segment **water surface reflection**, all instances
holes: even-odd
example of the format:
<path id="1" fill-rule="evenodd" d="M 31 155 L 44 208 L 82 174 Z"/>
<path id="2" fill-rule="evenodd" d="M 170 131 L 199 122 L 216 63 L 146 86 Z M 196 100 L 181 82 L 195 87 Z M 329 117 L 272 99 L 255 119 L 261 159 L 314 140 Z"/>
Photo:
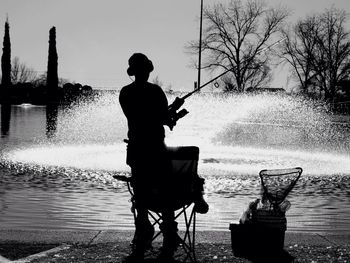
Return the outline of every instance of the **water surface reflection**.
<path id="1" fill-rule="evenodd" d="M 292 207 L 287 214 L 289 231 L 350 232 L 350 186 L 349 125 L 332 123 L 327 115 L 299 102 L 294 106 L 294 111 L 281 110 L 276 103 L 285 106 L 291 99 L 281 98 L 281 102 L 267 98 L 208 98 L 202 96 L 188 106 L 190 113 L 172 132 L 167 134 L 167 142 L 171 145 L 196 145 L 201 147 L 199 173 L 206 178 L 206 194 L 211 207 L 209 214 L 197 216 L 200 229 L 227 230 L 230 222 L 237 221 L 249 202 L 260 195 L 258 172 L 262 169 L 302 166 L 305 172 L 290 196 Z M 121 142 L 126 133 L 126 124 L 117 102 L 117 93 L 68 108 L 46 107 L 24 107 L 13 106 L 9 109 L 1 106 L 0 217 L 1 228 L 14 229 L 133 229 L 128 192 L 124 183 L 113 180 L 112 175 L 116 173 L 128 173 L 129 169 L 125 164 L 125 145 Z M 269 100 L 276 104 L 270 106 Z M 293 108 L 291 103 L 287 109 Z"/>

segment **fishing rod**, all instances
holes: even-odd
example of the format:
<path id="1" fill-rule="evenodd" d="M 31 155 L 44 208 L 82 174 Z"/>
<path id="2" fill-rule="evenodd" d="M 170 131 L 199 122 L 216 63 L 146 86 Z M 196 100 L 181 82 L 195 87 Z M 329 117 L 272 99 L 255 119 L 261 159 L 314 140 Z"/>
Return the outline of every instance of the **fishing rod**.
<path id="1" fill-rule="evenodd" d="M 225 71 L 212 79 L 205 83 L 201 86 L 194 90 L 188 93 L 181 98 L 180 99 L 184 100 L 191 96 L 192 95 L 198 92 L 202 89 L 208 85 L 221 77 L 234 69 L 236 66 L 233 67 Z M 256 55 L 257 55 L 266 50 L 267 50 L 283 41 L 287 38 L 285 37 L 264 48 L 257 52 Z M 248 60 L 249 59 L 245 60 L 248 61 Z M 245 62 L 244 60 L 243 62 Z"/>
<path id="2" fill-rule="evenodd" d="M 174 101 L 169 107 L 169 111 L 172 115 L 174 120 L 176 121 L 181 118 L 188 114 L 188 111 L 185 109 L 180 110 L 182 111 L 177 112 L 177 111 L 184 103 L 187 98 L 198 92 L 205 87 L 211 83 L 215 81 L 224 75 L 233 70 L 236 66 L 235 66 L 223 72 L 217 76 L 200 86 L 196 89 L 188 93 L 182 97 L 176 97 Z M 256 53 L 256 55 L 260 54 L 260 53 L 265 51 L 278 44 L 286 39 L 286 37 L 285 37 L 262 49 Z M 248 61 L 249 59 L 245 60 Z"/>

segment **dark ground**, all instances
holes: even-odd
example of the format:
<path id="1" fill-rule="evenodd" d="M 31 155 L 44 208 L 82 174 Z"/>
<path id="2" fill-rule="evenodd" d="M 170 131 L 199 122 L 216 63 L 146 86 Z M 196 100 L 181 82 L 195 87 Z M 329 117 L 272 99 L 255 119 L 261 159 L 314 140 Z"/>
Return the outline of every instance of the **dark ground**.
<path id="1" fill-rule="evenodd" d="M 92 244 L 69 244 L 70 248 L 53 252 L 41 257 L 35 257 L 29 262 L 38 263 L 46 263 L 55 262 L 59 263 L 68 262 L 108 262 L 122 262 L 130 252 L 129 242 L 124 241 L 112 242 Z M 293 245 L 285 246 L 286 251 L 295 258 L 294 262 L 308 262 L 312 263 L 327 262 L 350 262 L 350 245 L 330 246 L 315 245 L 309 246 L 295 244 Z M 240 263 L 249 262 L 248 260 L 234 257 L 230 244 L 223 244 L 217 243 L 213 244 L 207 243 L 198 243 L 196 249 L 196 254 L 198 262 L 235 262 Z M 13 260 L 21 258 L 56 247 L 60 244 L 21 243 L 9 242 L 7 243 L 0 243 L 0 254 L 6 258 Z M 160 243 L 155 244 L 154 251 L 147 254 L 145 262 L 157 262 L 157 256 L 159 252 Z M 183 262 L 183 254 L 180 247 L 176 262 Z"/>
<path id="2" fill-rule="evenodd" d="M 51 249 L 60 245 L 58 244 L 35 243 L 19 242 L 3 242 L 1 243 L 0 244 L 0 255 L 1 255 L 6 258 L 12 260 L 14 260 L 27 257 L 33 254 L 39 253 L 43 251 Z"/>

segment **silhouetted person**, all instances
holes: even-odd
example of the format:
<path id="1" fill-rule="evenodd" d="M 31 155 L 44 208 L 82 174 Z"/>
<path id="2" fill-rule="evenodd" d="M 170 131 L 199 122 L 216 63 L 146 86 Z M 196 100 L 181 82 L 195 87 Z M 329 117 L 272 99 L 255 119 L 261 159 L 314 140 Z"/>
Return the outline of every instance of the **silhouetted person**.
<path id="1" fill-rule="evenodd" d="M 9 104 L 2 104 L 1 107 L 1 136 L 4 137 L 8 135 L 10 127 L 11 111 L 11 105 Z"/>
<path id="2" fill-rule="evenodd" d="M 132 185 L 134 192 L 135 204 L 137 212 L 137 216 L 135 224 L 136 228 L 134 242 L 135 247 L 133 253 L 130 257 L 141 261 L 145 250 L 151 242 L 154 233 L 154 229 L 148 218 L 147 206 L 154 201 L 160 202 L 151 198 L 155 196 L 164 197 L 165 202 L 171 198 L 169 189 L 167 189 L 167 176 L 171 168 L 171 162 L 167 155 L 167 149 L 164 142 L 165 134 L 164 125 L 169 126 L 171 130 L 176 123 L 173 112 L 169 111 L 168 102 L 165 94 L 159 86 L 148 82 L 149 76 L 154 69 L 151 61 L 143 53 L 135 53 L 130 58 L 128 62 L 130 67 L 127 70 L 128 75 L 136 77 L 134 82 L 122 88 L 119 99 L 120 104 L 128 122 L 128 135 L 127 164 L 131 167 L 132 177 Z M 161 255 L 163 259 L 171 258 L 179 243 L 179 238 L 177 234 L 177 223 L 175 222 L 173 210 L 164 208 L 162 211 L 163 222 L 160 226 L 164 235 L 163 244 Z M 205 208 L 207 212 L 208 206 L 204 201 Z M 203 187 L 204 180 L 201 182 Z"/>
<path id="3" fill-rule="evenodd" d="M 170 164 L 166 157 L 166 147 L 164 143 L 165 133 L 163 125 L 175 125 L 171 121 L 168 111 L 168 104 L 166 96 L 160 87 L 154 84 L 148 82 L 149 75 L 153 70 L 153 64 L 144 54 L 136 53 L 131 56 L 129 60 L 129 67 L 127 71 L 128 75 L 135 77 L 135 81 L 121 89 L 119 100 L 124 113 L 128 121 L 128 139 L 127 162 L 130 166 L 132 170 L 132 184 L 134 192 L 135 203 L 137 211 L 137 216 L 135 224 L 136 229 L 136 233 L 134 242 L 135 248 L 133 256 L 141 260 L 147 245 L 150 244 L 154 231 L 153 227 L 148 218 L 147 204 L 152 201 L 148 192 L 155 187 L 154 183 L 157 182 L 161 185 L 162 175 L 166 174 Z M 164 238 L 163 245 L 164 251 L 171 255 L 176 248 L 177 234 L 177 225 L 174 219 L 174 211 L 163 211 L 163 224 Z"/>

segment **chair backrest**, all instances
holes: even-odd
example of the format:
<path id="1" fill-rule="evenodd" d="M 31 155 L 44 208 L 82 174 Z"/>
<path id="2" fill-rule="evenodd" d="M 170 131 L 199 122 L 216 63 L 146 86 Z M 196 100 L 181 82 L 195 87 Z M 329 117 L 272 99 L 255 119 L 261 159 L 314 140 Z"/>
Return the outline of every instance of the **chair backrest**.
<path id="1" fill-rule="evenodd" d="M 293 188 L 299 179 L 302 173 L 302 168 L 296 167 L 297 168 L 281 169 L 267 169 L 260 171 L 259 175 L 261 180 L 262 190 L 263 199 L 266 199 L 275 207 L 282 203 Z"/>
<path id="2" fill-rule="evenodd" d="M 182 146 L 180 147 L 168 147 L 168 154 L 171 161 L 172 169 L 172 175 L 177 178 L 185 180 L 191 180 L 192 176 L 197 174 L 198 163 L 199 153 L 199 148 L 194 146 Z"/>
<path id="3" fill-rule="evenodd" d="M 194 189 L 194 185 L 198 177 L 197 170 L 198 166 L 199 152 L 199 148 L 195 146 L 182 146 L 178 147 L 168 147 L 167 152 L 168 157 L 171 163 L 171 170 L 168 175 L 163 175 L 167 178 L 165 182 L 164 188 L 162 192 L 163 194 L 164 200 L 160 200 L 160 204 L 156 204 L 152 205 L 151 210 L 161 210 L 164 202 L 165 206 L 170 209 L 176 210 L 184 206 L 193 202 Z"/>

